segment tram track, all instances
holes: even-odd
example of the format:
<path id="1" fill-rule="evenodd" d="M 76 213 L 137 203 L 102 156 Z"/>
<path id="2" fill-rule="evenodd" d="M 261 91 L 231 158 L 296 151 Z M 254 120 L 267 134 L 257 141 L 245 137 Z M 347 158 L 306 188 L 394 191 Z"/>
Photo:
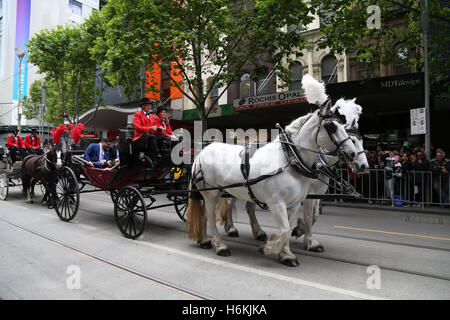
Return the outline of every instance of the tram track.
<path id="1" fill-rule="evenodd" d="M 297 255 L 317 258 L 332 261 L 346 263 L 366 267 L 372 264 L 370 263 L 355 259 L 348 259 L 331 256 L 324 253 L 315 253 L 290 247 L 292 252 Z M 348 236 L 331 233 L 319 233 L 315 232 L 314 234 L 325 235 L 325 236 L 338 237 L 354 240 L 374 242 L 378 243 L 411 247 L 421 249 L 437 250 L 441 251 L 450 252 L 448 249 L 417 245 L 373 239 L 361 237 Z M 441 280 L 450 281 L 450 277 L 443 276 L 438 274 L 428 273 L 385 265 L 380 265 L 378 267 L 383 270 L 387 270 L 397 272 Z M 254 240 L 245 240 L 241 238 L 238 239 L 224 235 L 224 240 L 227 242 L 254 248 L 256 249 L 261 243 Z M 175 231 L 185 234 L 189 232 L 180 228 L 174 228 L 165 226 L 147 221 L 147 225 L 158 228 Z M 80 210 L 103 216 L 107 216 L 108 215 L 86 209 L 80 207 Z M 247 225 L 251 225 L 248 222 L 236 221 L 236 223 Z M 173 213 L 176 218 L 179 219 L 177 215 L 169 210 L 160 210 L 169 213 Z M 265 225 L 260 225 L 263 227 L 273 229 L 273 226 Z"/>
<path id="2" fill-rule="evenodd" d="M 331 233 L 321 233 L 315 232 L 315 234 L 333 237 L 339 237 L 347 239 L 380 243 L 401 246 L 414 247 L 412 248 L 435 250 L 449 252 L 450 250 L 443 248 L 439 248 L 428 246 L 423 246 L 412 244 L 359 237 L 342 235 Z M 330 256 L 325 253 L 317 253 L 291 248 L 291 250 L 294 254 L 332 261 L 346 263 L 366 267 L 371 264 L 367 262 L 355 259 L 348 259 Z M 450 277 L 443 276 L 438 274 L 428 273 L 385 265 L 378 265 L 381 269 L 408 274 L 441 280 L 450 281 Z M 237 239 L 225 235 L 225 241 L 256 249 L 261 243 L 254 240 L 245 240 L 241 238 Z M 176 231 L 187 235 L 187 230 L 178 228 L 169 227 L 147 221 L 147 225 L 150 226 L 163 229 Z M 90 210 L 86 208 L 80 207 L 80 210 L 93 214 L 105 217 L 110 216 L 109 214 L 104 214 L 97 211 Z M 108 196 L 104 196 L 95 195 L 95 198 L 105 203 L 111 203 Z M 57 243 L 60 242 L 35 232 L 29 231 L 49 240 Z M 175 212 L 163 208 L 159 210 L 169 213 L 173 213 L 174 217 L 179 219 Z M 83 250 L 74 247 L 73 250 L 78 251 L 89 256 L 91 255 L 88 253 L 82 252 Z M 237 223 L 249 226 L 249 223 L 241 221 L 234 221 Z M 273 226 L 265 225 L 260 225 L 263 227 L 273 229 Z M 140 274 L 137 270 L 135 274 L 139 275 Z M 61 245 L 66 246 L 61 241 Z M 92 258 L 97 258 L 94 254 Z M 111 262 L 114 266 L 114 262 L 108 261 Z M 95 194 L 90 194 L 91 196 Z"/>
<path id="3" fill-rule="evenodd" d="M 162 286 L 184 294 L 196 299 L 203 300 L 214 300 L 214 298 L 205 295 L 194 291 L 169 282 L 165 280 L 134 269 L 130 267 L 120 264 L 111 260 L 92 253 L 62 241 L 53 238 L 40 232 L 19 225 L 11 222 L 3 218 L 0 218 L 0 221 L 11 226 L 23 231 L 60 246 L 83 255 L 100 262 L 126 272 L 147 280 Z"/>

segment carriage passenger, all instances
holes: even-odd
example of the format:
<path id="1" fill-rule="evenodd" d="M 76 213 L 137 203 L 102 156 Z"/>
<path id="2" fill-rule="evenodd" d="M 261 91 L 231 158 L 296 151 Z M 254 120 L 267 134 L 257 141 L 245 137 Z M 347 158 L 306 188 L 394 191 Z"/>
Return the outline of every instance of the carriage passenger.
<path id="1" fill-rule="evenodd" d="M 100 143 L 93 143 L 89 145 L 85 152 L 83 157 L 87 161 L 90 166 L 102 169 L 107 167 L 107 163 L 109 159 L 109 154 L 110 140 L 107 138 L 102 138 Z"/>
<path id="2" fill-rule="evenodd" d="M 41 145 L 40 138 L 37 134 L 37 130 L 36 129 L 32 129 L 30 134 L 25 137 L 24 145 L 28 153 L 33 154 L 37 154 L 39 155 L 43 154 L 43 150 L 41 149 Z"/>
<path id="3" fill-rule="evenodd" d="M 119 141 L 118 137 L 116 137 L 113 142 L 115 143 L 111 144 L 108 150 L 109 154 L 109 159 L 107 162 L 107 167 L 111 169 L 112 170 L 116 168 L 120 165 L 119 148 Z"/>
<path id="4" fill-rule="evenodd" d="M 155 117 L 155 122 L 154 122 L 157 127 L 157 131 L 152 131 L 151 133 L 155 134 L 159 149 L 161 150 L 164 143 L 170 146 L 171 141 L 171 137 L 173 137 L 173 132 L 171 128 L 169 120 L 167 117 L 167 113 L 168 109 L 167 105 L 160 105 L 157 109 L 157 117 Z"/>
<path id="5" fill-rule="evenodd" d="M 158 152 L 158 147 L 156 137 L 153 133 L 159 130 L 156 124 L 156 117 L 151 113 L 151 109 L 153 101 L 148 98 L 144 98 L 138 103 L 141 110 L 134 114 L 133 122 L 135 131 L 135 136 L 133 139 L 138 152 L 143 152 L 150 151 L 149 155 L 153 163 L 151 165 L 156 167 L 156 163 L 161 157 Z"/>

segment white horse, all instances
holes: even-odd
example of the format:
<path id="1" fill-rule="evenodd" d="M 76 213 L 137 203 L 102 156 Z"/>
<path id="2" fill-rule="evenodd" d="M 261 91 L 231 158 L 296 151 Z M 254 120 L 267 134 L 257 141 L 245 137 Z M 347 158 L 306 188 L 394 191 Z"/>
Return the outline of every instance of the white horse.
<path id="1" fill-rule="evenodd" d="M 213 243 L 217 254 L 223 256 L 230 256 L 230 251 L 221 238 L 216 226 L 216 216 L 215 211 L 217 202 L 224 191 L 241 200 L 251 201 L 248 187 L 226 187 L 233 184 L 244 183 L 244 179 L 241 172 L 241 154 L 244 149 L 242 146 L 219 143 L 213 143 L 202 150 L 195 160 L 192 169 L 192 192 L 187 211 L 187 222 L 189 226 L 189 236 L 198 242 L 202 248 L 211 248 L 211 243 L 207 238 L 206 227 L 207 222 L 212 234 Z M 250 187 L 255 197 L 260 201 L 266 203 L 275 219 L 279 229 L 279 234 L 271 237 L 260 250 L 264 255 L 278 254 L 281 262 L 289 266 L 299 266 L 295 255 L 289 249 L 289 239 L 291 235 L 291 227 L 295 222 L 296 213 L 309 192 L 309 185 L 313 180 L 298 173 L 285 156 L 279 137 L 272 142 L 257 150 L 250 160 L 249 180 L 268 175 L 272 177 L 257 182 Z M 286 129 L 297 148 L 305 166 L 310 169 L 313 167 L 319 149 L 341 152 L 348 162 L 352 162 L 356 156 L 356 151 L 341 122 L 331 113 L 331 102 L 323 108 L 293 121 Z M 199 190 L 204 202 L 203 207 L 195 189 Z"/>
<path id="2" fill-rule="evenodd" d="M 306 229 L 308 232 L 304 239 L 305 250 L 321 252 L 325 249 L 317 241 L 312 238 L 311 227 L 317 220 L 319 214 L 320 204 L 320 199 L 305 199 L 303 202 L 303 210 L 304 220 L 298 217 L 298 222 L 292 233 L 293 236 L 299 237 L 305 234 Z M 362 138 L 357 131 L 357 119 L 353 119 L 351 125 L 345 124 L 348 133 L 355 147 L 357 154 L 355 160 L 350 164 L 356 174 L 363 173 L 368 167 L 368 162 L 364 151 Z M 232 217 L 237 213 L 236 203 L 237 199 L 233 198 L 228 199 L 222 198 L 219 202 L 217 209 L 220 222 L 224 224 L 224 228 L 228 235 L 232 237 L 239 237 L 239 233 L 233 222 Z M 266 234 L 259 224 L 255 214 L 256 205 L 252 202 L 247 202 L 245 206 L 248 215 L 250 219 L 250 224 L 254 238 L 259 241 L 267 241 Z M 327 193 L 328 185 L 323 182 L 329 183 L 329 178 L 325 176 L 321 175 L 321 180 L 315 180 L 311 182 L 309 194 L 321 195 Z M 327 163 L 335 164 L 339 159 L 337 157 L 329 156 L 325 156 Z M 308 222 L 306 226 L 304 222 Z"/>

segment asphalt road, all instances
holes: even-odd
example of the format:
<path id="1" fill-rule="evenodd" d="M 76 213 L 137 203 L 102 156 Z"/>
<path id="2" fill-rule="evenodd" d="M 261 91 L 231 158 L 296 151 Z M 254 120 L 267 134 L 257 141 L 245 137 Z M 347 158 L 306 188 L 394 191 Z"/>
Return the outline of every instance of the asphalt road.
<path id="1" fill-rule="evenodd" d="M 276 256 L 264 256 L 257 252 L 260 242 L 253 239 L 242 203 L 238 203 L 237 227 L 240 233 L 240 238 L 230 238 L 219 228 L 232 253 L 230 257 L 218 257 L 213 250 L 201 249 L 188 238 L 185 225 L 178 217 L 172 207 L 150 210 L 146 232 L 137 240 L 129 240 L 123 237 L 115 225 L 112 201 L 104 192 L 82 194 L 79 213 L 71 223 L 60 221 L 54 210 L 47 209 L 39 203 L 41 196 L 37 191 L 36 203 L 26 204 L 18 189 L 12 188 L 8 199 L 0 203 L 0 299 L 226 299 L 297 299 L 450 299 L 450 216 L 422 215 L 415 213 L 348 208 L 327 206 L 312 231 L 325 248 L 325 253 L 304 252 L 302 239 L 291 239 L 291 249 L 298 257 L 300 267 L 290 268 L 280 264 Z M 268 234 L 276 232 L 274 220 L 269 213 L 258 211 L 257 216 L 262 226 Z M 156 203 L 161 204 L 168 201 L 161 195 Z"/>

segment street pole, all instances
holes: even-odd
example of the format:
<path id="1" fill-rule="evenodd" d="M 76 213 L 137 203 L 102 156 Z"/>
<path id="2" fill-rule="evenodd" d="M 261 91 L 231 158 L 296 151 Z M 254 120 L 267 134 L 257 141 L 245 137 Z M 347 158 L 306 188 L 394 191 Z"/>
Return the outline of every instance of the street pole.
<path id="1" fill-rule="evenodd" d="M 47 87 L 44 85 L 42 85 L 41 88 L 42 89 L 41 94 L 41 99 L 40 120 L 40 124 L 42 127 L 41 137 L 44 138 L 44 122 L 45 108 L 46 91 Z M 44 140 L 46 139 L 42 139 Z"/>
<path id="2" fill-rule="evenodd" d="M 21 52 L 20 53 L 20 49 L 16 47 L 16 52 L 19 59 L 19 76 L 18 95 L 18 118 L 17 127 L 19 137 L 21 133 L 21 87 L 22 63 L 22 60 L 25 54 L 25 51 Z"/>
<path id="3" fill-rule="evenodd" d="M 429 15 L 428 0 L 423 0 L 422 5 L 422 26 L 423 30 L 424 52 L 424 88 L 425 102 L 424 102 L 426 122 L 425 147 L 425 151 L 427 159 L 430 160 L 431 158 L 431 140 L 430 109 L 430 97 L 429 76 L 428 53 L 428 43 L 429 21 Z"/>

